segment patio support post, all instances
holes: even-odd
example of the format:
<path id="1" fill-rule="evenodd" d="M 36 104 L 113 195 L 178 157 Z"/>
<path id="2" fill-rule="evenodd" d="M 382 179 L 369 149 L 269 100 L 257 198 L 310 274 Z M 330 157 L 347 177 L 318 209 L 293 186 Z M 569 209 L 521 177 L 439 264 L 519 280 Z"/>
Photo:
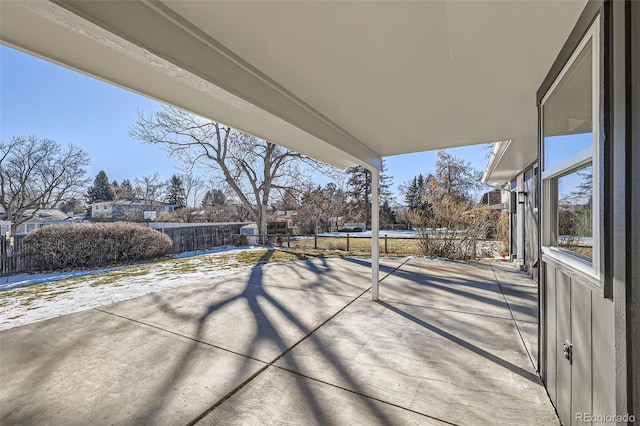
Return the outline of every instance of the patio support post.
<path id="1" fill-rule="evenodd" d="M 371 173 L 371 181 L 372 193 L 371 212 L 371 246 L 372 288 L 372 301 L 379 301 L 379 217 L 379 186 L 378 182 L 379 176 L 379 171 L 375 168 Z"/>

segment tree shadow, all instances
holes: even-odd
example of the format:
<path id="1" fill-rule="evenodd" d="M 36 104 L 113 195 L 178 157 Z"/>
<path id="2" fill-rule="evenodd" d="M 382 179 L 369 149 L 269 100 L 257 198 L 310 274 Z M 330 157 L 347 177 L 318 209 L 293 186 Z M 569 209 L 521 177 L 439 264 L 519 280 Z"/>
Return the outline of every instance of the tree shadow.
<path id="1" fill-rule="evenodd" d="M 389 424 L 389 420 L 374 401 L 365 396 L 367 392 L 350 373 L 346 365 L 315 332 L 324 322 L 314 328 L 305 325 L 303 321 L 285 306 L 286 301 L 272 296 L 265 285 L 264 265 L 273 256 L 273 251 L 267 251 L 252 270 L 241 293 L 233 295 L 210 305 L 196 317 L 175 310 L 157 295 L 153 295 L 154 305 L 181 321 L 194 323 L 196 328 L 193 336 L 183 336 L 191 339 L 186 349 L 175 362 L 171 371 L 154 391 L 141 396 L 153 403 L 131 417 L 132 422 L 147 423 L 161 423 L 167 419 L 159 418 L 176 393 L 176 384 L 181 378 L 193 374 L 193 363 L 207 339 L 205 334 L 207 323 L 226 306 L 236 303 L 243 303 L 247 305 L 256 326 L 255 336 L 241 353 L 233 352 L 243 357 L 239 368 L 229 372 L 234 377 L 226 383 L 240 383 L 215 402 L 206 410 L 195 418 L 194 422 L 212 411 L 237 392 L 252 379 L 286 356 L 287 367 L 278 367 L 290 372 L 295 379 L 297 390 L 308 403 L 315 420 L 321 424 L 332 423 L 327 413 L 330 408 L 322 405 L 310 385 L 307 378 L 298 373 L 302 370 L 291 349 L 306 339 L 347 384 L 349 389 L 361 396 L 368 409 L 384 424 Z M 455 335 L 422 320 L 388 303 L 380 302 L 382 306 L 474 353 L 537 384 L 541 383 L 537 376 Z M 279 332 L 278 323 L 271 319 L 276 312 L 304 336 L 293 343 Z M 32 381 L 42 383 L 43 375 L 65 360 L 64 353 L 57 353 L 49 369 L 33 372 Z M 262 344 L 274 345 L 279 353 L 271 360 L 260 360 L 257 354 Z M 304 264 L 314 273 L 321 277 L 332 270 L 325 260 L 319 266 L 316 262 L 308 261 Z M 408 279 L 423 275 L 404 271 L 381 264 L 381 271 L 389 273 L 393 272 Z M 84 336 L 89 339 L 109 336 L 110 330 L 100 330 L 98 335 Z M 369 262 L 358 259 L 344 259 L 359 265 L 370 266 Z M 322 285 L 322 279 L 318 278 L 315 285 Z M 195 291 L 188 296 L 197 296 Z M 328 317 L 333 318 L 339 311 Z"/>
<path id="2" fill-rule="evenodd" d="M 151 399 L 157 402 L 153 408 L 140 413 L 135 417 L 149 423 L 156 423 L 160 421 L 158 417 L 162 412 L 162 407 L 168 403 L 174 390 L 176 380 L 188 373 L 190 362 L 205 339 L 204 332 L 207 321 L 223 308 L 233 303 L 246 303 L 252 315 L 256 327 L 255 336 L 241 354 L 243 358 L 241 367 L 235 370 L 232 379 L 227 383 L 241 383 L 196 417 L 190 424 L 194 424 L 230 398 L 254 378 L 286 355 L 289 368 L 284 369 L 293 374 L 299 392 L 308 403 L 315 421 L 320 424 L 330 424 L 331 420 L 326 416 L 331 407 L 322 407 L 309 384 L 310 379 L 296 372 L 302 370 L 290 350 L 304 340 L 309 339 L 315 347 L 329 362 L 356 394 L 360 394 L 364 403 L 373 414 L 385 424 L 389 423 L 387 416 L 373 400 L 363 396 L 365 391 L 342 363 L 314 332 L 328 321 L 328 319 L 313 329 L 308 327 L 284 305 L 272 295 L 268 293 L 264 285 L 264 277 L 263 268 L 273 254 L 273 250 L 269 250 L 257 261 L 248 278 L 242 293 L 210 305 L 196 321 L 197 327 L 189 347 L 175 363 L 175 367 L 156 391 Z M 286 341 L 265 310 L 267 306 L 274 309 L 304 336 L 291 344 Z M 260 361 L 257 351 L 262 343 L 276 346 L 278 355 L 268 362 Z M 313 272 L 321 275 L 330 268 L 324 262 L 321 268 L 316 265 L 308 265 Z M 255 371 L 255 361 L 263 362 L 264 366 Z M 328 317 L 332 318 L 344 308 Z M 163 309 L 170 310 L 166 303 Z M 175 313 L 184 319 L 182 314 Z"/>
<path id="3" fill-rule="evenodd" d="M 500 295 L 500 284 L 492 278 L 488 279 L 483 277 L 484 282 L 476 281 L 453 276 L 448 278 L 430 276 L 401 269 L 393 271 L 393 268 L 388 267 L 381 265 L 380 270 L 392 272 L 394 276 L 404 279 L 419 286 L 424 286 L 444 291 L 497 307 L 507 309 L 509 308 L 522 314 L 530 314 L 532 308 L 523 304 L 517 303 L 513 300 L 508 303 L 501 297 L 493 298 L 480 294 L 469 291 L 466 289 L 482 289 L 486 290 L 488 294 Z M 514 290 L 512 295 L 519 299 L 533 301 L 537 300 L 537 295 L 516 290 Z M 357 264 L 371 266 L 370 262 L 357 259 L 344 259 Z M 497 291 L 488 287 L 496 287 Z"/>

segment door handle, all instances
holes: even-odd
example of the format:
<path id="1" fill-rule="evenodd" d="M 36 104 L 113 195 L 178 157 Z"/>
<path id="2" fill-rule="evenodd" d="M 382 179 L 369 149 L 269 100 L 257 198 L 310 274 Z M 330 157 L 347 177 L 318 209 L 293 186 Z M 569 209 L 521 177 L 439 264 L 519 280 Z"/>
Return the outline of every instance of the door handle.
<path id="1" fill-rule="evenodd" d="M 568 341 L 564 341 L 566 342 L 563 345 L 563 354 L 566 359 L 572 364 L 573 352 L 572 348 L 572 344 Z"/>

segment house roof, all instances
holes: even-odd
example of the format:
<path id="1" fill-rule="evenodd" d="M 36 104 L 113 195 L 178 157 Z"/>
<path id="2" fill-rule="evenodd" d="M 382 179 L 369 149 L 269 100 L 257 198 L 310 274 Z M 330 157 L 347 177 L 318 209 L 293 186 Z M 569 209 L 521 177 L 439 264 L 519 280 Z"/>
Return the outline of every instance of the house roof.
<path id="1" fill-rule="evenodd" d="M 175 204 L 164 202 L 158 201 L 154 201 L 150 203 L 146 201 L 141 200 L 129 199 L 118 199 L 114 200 L 108 201 L 103 201 L 89 204 L 89 206 L 104 206 L 108 205 L 117 206 L 146 206 L 150 204 L 153 206 L 175 206 Z"/>
<path id="2" fill-rule="evenodd" d="M 222 122 L 342 168 L 355 163 L 378 169 L 384 156 L 488 142 L 509 141 L 515 160 L 523 164 L 536 152 L 536 92 L 587 1 L 510 1 L 334 2 L 213 2 L 161 1 L 94 2 L 62 1 L 0 2 L 0 39 L 6 44 L 145 95 Z"/>
<path id="3" fill-rule="evenodd" d="M 26 223 L 37 222 L 39 223 L 44 222 L 52 222 L 63 221 L 68 219 L 68 215 L 62 211 L 58 209 L 38 209 L 38 210 L 33 217 L 29 219 Z M 22 215 L 26 217 L 31 216 L 34 212 L 34 210 L 28 210 Z"/>

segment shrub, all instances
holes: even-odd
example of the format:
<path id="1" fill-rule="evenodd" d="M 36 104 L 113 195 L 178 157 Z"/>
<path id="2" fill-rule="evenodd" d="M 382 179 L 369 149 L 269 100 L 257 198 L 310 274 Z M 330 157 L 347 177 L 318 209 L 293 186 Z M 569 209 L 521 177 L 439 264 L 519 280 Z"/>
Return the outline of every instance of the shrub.
<path id="1" fill-rule="evenodd" d="M 147 227 L 138 224 L 118 222 L 116 223 L 80 224 L 70 226 L 56 225 L 42 227 L 26 236 L 24 241 L 27 254 L 31 255 L 36 269 L 41 270 L 50 270 L 104 266 L 112 264 L 146 260 L 166 255 L 172 246 L 171 240 L 167 235 Z"/>
<path id="2" fill-rule="evenodd" d="M 500 212 L 497 217 L 496 222 L 496 240 L 500 242 L 502 246 L 501 249 L 501 253 L 508 255 L 510 250 L 510 222 L 509 215 L 505 212 Z"/>
<path id="3" fill-rule="evenodd" d="M 437 204 L 433 204 L 430 210 L 412 213 L 412 223 L 416 224 L 420 231 L 419 244 L 423 256 L 433 256 L 454 259 L 473 259 L 477 258 L 478 240 L 485 239 L 490 222 L 487 208 L 475 207 L 470 202 L 457 201 L 445 196 Z"/>
<path id="4" fill-rule="evenodd" d="M 241 234 L 235 234 L 237 235 L 233 235 L 233 245 L 238 247 L 242 247 L 250 245 L 249 244 L 247 235 Z"/>

